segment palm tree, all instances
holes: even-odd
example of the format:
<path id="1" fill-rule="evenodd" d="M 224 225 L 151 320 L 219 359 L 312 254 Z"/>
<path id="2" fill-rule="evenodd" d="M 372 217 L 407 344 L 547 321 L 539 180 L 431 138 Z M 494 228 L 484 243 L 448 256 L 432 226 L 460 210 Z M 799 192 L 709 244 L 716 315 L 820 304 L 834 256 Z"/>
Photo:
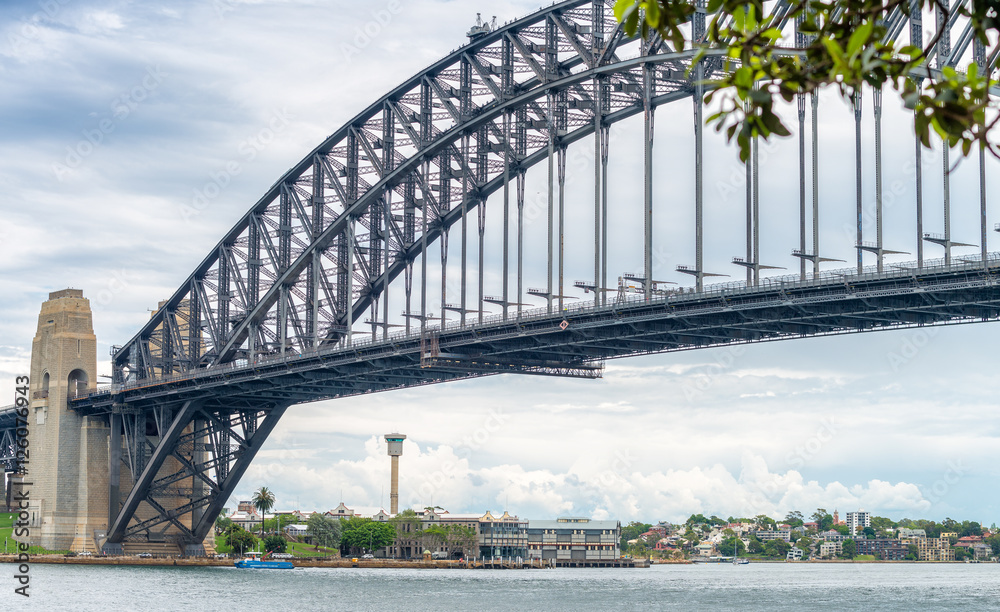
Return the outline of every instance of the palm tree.
<path id="1" fill-rule="evenodd" d="M 273 508 L 275 501 L 275 495 L 266 487 L 262 486 L 254 493 L 251 502 L 261 515 L 261 537 L 263 537 L 263 529 L 264 517 L 269 510 Z"/>

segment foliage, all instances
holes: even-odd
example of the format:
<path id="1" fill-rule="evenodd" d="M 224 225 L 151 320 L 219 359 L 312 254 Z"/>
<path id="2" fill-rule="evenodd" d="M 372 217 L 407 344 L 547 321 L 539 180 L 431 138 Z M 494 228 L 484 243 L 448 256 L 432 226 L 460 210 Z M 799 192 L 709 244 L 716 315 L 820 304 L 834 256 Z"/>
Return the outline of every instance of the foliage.
<path id="1" fill-rule="evenodd" d="M 772 540 L 765 543 L 763 549 L 763 555 L 767 557 L 780 558 L 784 558 L 791 548 L 791 544 L 782 540 Z"/>
<path id="2" fill-rule="evenodd" d="M 251 533 L 246 531 L 238 525 L 233 524 L 226 536 L 226 542 L 231 549 L 237 554 L 242 555 L 247 551 L 255 548 L 257 544 L 257 538 Z"/>
<path id="3" fill-rule="evenodd" d="M 342 523 L 343 529 L 341 535 L 340 544 L 341 550 L 356 551 L 366 550 L 373 551 L 390 545 L 395 541 L 396 533 L 395 527 L 387 522 L 378 522 L 371 519 L 358 517 L 352 517 Z"/>
<path id="4" fill-rule="evenodd" d="M 638 538 L 639 535 L 648 531 L 653 526 L 649 524 L 632 521 L 628 525 L 621 528 L 621 533 L 620 546 L 622 550 L 626 549 L 628 545 L 628 541 Z"/>
<path id="5" fill-rule="evenodd" d="M 280 514 L 271 519 L 263 521 L 263 529 L 265 533 L 276 532 L 283 532 L 285 527 L 296 522 L 296 517 L 291 514 Z"/>
<path id="6" fill-rule="evenodd" d="M 307 523 L 308 533 L 312 538 L 314 543 L 319 546 L 338 547 L 340 543 L 342 532 L 342 523 L 340 520 L 325 516 L 320 513 L 315 513 L 309 519 Z"/>
<path id="7" fill-rule="evenodd" d="M 804 523 L 804 518 L 801 512 L 797 511 L 789 511 L 783 521 L 786 525 L 787 524 L 793 528 L 802 526 Z"/>
<path id="8" fill-rule="evenodd" d="M 776 522 L 771 518 L 766 515 L 761 514 L 753 518 L 752 521 L 758 530 L 774 530 L 776 527 Z"/>
<path id="9" fill-rule="evenodd" d="M 275 534 L 264 537 L 262 543 L 265 551 L 270 552 L 277 552 L 282 553 L 286 551 L 286 540 L 282 536 Z"/>
<path id="10" fill-rule="evenodd" d="M 842 553 L 841 555 L 843 558 L 850 559 L 854 558 L 857 553 L 857 547 L 856 542 L 852 539 L 847 539 L 843 541 L 842 549 Z"/>
<path id="11" fill-rule="evenodd" d="M 221 515 L 216 518 L 215 524 L 216 532 L 219 533 L 223 533 L 227 531 L 232 522 L 230 518 Z"/>
<path id="12" fill-rule="evenodd" d="M 992 550 L 994 556 L 1000 556 L 1000 534 L 994 532 L 994 534 L 984 539 L 985 543 L 991 546 Z"/>
<path id="13" fill-rule="evenodd" d="M 734 536 L 724 539 L 718 546 L 719 554 L 725 556 L 734 556 L 744 554 L 747 552 L 746 546 L 740 538 Z"/>
<path id="14" fill-rule="evenodd" d="M 275 501 L 275 495 L 266 487 L 262 486 L 258 490 L 254 492 L 251 502 L 260 514 L 262 519 L 273 508 Z M 263 534 L 263 521 L 261 524 L 261 534 Z"/>
<path id="15" fill-rule="evenodd" d="M 389 523 L 396 529 L 396 541 L 398 542 L 413 536 L 419 530 L 421 523 L 421 518 L 413 509 L 406 509 L 389 519 Z"/>
<path id="16" fill-rule="evenodd" d="M 987 136 L 1000 117 L 987 121 L 988 91 L 992 82 L 987 71 L 973 64 L 965 75 L 946 65 L 940 72 L 927 69 L 940 36 L 940 32 L 918 46 L 889 41 L 887 19 L 895 10 L 909 14 L 912 0 L 861 0 L 850 2 L 834 0 L 790 0 L 780 16 L 765 15 L 764 0 L 708 0 L 706 37 L 699 45 L 696 61 L 708 56 L 710 48 L 724 49 L 727 70 L 719 80 L 710 83 L 706 103 L 719 96 L 722 109 L 707 119 L 738 144 L 741 159 L 747 161 L 753 137 L 788 136 L 790 132 L 773 109 L 776 97 L 790 103 L 797 95 L 813 93 L 824 87 L 835 87 L 842 98 L 849 101 L 866 85 L 880 89 L 890 87 L 900 95 L 905 105 L 914 111 L 914 131 L 924 147 L 931 147 L 930 134 L 936 133 L 953 148 L 960 144 L 966 156 L 975 144 L 1000 157 L 1000 144 L 990 143 Z M 647 36 L 655 31 L 678 52 L 686 46 L 683 25 L 695 15 L 695 3 L 684 0 L 617 0 L 614 11 L 627 34 Z M 988 47 L 985 57 L 992 57 L 1000 45 L 1000 41 L 991 46 L 988 35 L 1000 31 L 996 2 L 977 2 L 953 8 L 939 0 L 919 0 L 919 8 L 934 8 L 946 20 L 954 10 L 969 17 L 977 42 Z M 782 31 L 780 20 L 799 21 L 800 37 Z"/>
<path id="17" fill-rule="evenodd" d="M 875 539 L 877 536 L 876 530 L 872 527 L 865 527 L 862 532 L 865 539 Z"/>
<path id="18" fill-rule="evenodd" d="M 872 516 L 871 519 L 871 525 L 877 534 L 883 534 L 887 531 L 896 528 L 897 524 L 890 519 L 884 517 Z"/>

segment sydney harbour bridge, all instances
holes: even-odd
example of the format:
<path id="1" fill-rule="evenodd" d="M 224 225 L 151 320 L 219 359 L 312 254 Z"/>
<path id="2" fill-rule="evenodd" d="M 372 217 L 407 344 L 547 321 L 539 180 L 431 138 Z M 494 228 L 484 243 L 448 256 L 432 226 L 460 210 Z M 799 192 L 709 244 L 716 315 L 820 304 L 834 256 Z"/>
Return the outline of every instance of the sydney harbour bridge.
<path id="1" fill-rule="evenodd" d="M 929 325 L 991 321 L 1000 316 L 1000 255 L 989 252 L 985 157 L 978 157 L 978 198 L 952 201 L 947 146 L 941 164 L 929 170 L 916 139 L 893 139 L 892 148 L 908 148 L 916 168 L 906 227 L 916 227 L 905 244 L 885 244 L 880 90 L 854 96 L 855 156 L 851 176 L 857 199 L 836 204 L 857 213 L 851 249 L 824 250 L 818 94 L 800 95 L 792 107 L 798 166 L 781 169 L 787 181 L 798 182 L 798 234 L 788 240 L 788 262 L 761 262 L 769 212 L 759 176 L 759 143 L 755 143 L 746 168 L 745 193 L 723 219 L 705 217 L 705 94 L 711 80 L 732 68 L 722 47 L 698 56 L 708 16 L 700 9 L 686 28 L 692 47 L 677 53 L 657 37 L 627 37 L 603 0 L 569 0 L 497 27 L 476 26 L 468 43 L 387 93 L 322 142 L 269 188 L 129 341 L 112 349 L 113 384 L 74 394 L 65 409 L 107 425 L 109 438 L 107 525 L 100 542 L 111 552 L 130 542 L 169 541 L 190 552 L 200 543 L 277 421 L 294 404 L 503 373 L 596 378 L 607 359 L 734 344 Z M 888 38 L 923 43 L 927 31 L 944 32 L 917 81 L 948 66 L 995 65 L 956 10 L 947 20 L 928 13 L 897 11 L 886 17 Z M 670 204 L 693 213 L 687 242 L 670 245 L 681 285 L 654 279 L 659 238 L 654 225 L 654 191 L 693 184 L 693 196 Z M 691 174 L 654 164 L 654 119 L 658 110 L 679 105 L 689 108 Z M 744 244 L 732 245 L 732 281 L 707 283 L 720 272 L 706 270 L 705 234 L 722 224 L 737 225 Z M 640 201 L 617 199 L 609 159 L 627 147 L 642 160 Z M 567 198 L 567 157 L 571 148 L 587 150 L 593 197 Z M 526 237 L 526 182 L 532 177 L 545 187 L 538 224 L 545 225 L 542 244 Z M 978 236 L 952 237 L 952 208 L 978 215 Z M 641 270 L 609 270 L 609 253 L 628 248 L 642 254 Z M 641 228 L 627 245 L 610 239 L 609 224 L 626 214 Z M 631 119 L 641 124 L 642 142 L 610 142 L 612 126 Z M 862 119 L 868 107 L 874 115 L 874 165 L 862 158 Z M 766 3 L 792 41 L 803 41 L 784 1 Z M 569 245 L 587 254 L 587 279 L 567 279 Z M 7 464 L 14 450 L 13 412 L 0 413 Z M 943 185 L 943 197 L 923 198 L 922 186 L 932 178 Z M 924 232 L 928 219 L 943 233 Z"/>

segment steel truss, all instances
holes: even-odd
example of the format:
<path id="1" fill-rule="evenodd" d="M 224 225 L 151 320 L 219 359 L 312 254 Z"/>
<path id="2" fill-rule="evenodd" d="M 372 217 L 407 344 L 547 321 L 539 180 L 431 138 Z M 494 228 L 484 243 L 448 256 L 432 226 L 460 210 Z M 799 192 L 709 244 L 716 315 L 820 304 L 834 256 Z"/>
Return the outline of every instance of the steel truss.
<path id="1" fill-rule="evenodd" d="M 874 242 L 866 242 L 859 213 L 857 270 L 834 279 L 822 277 L 819 242 L 817 96 L 811 96 L 812 208 L 806 206 L 806 99 L 799 99 L 800 202 L 799 275 L 778 285 L 759 272 L 773 267 L 760 262 L 760 202 L 756 142 L 747 173 L 746 257 L 733 262 L 746 268 L 747 284 L 721 289 L 705 286 L 703 265 L 702 82 L 720 76 L 726 49 L 713 49 L 694 66 L 695 51 L 675 52 L 656 36 L 646 40 L 626 37 L 613 17 L 610 0 L 570 0 L 553 5 L 474 40 L 387 94 L 334 133 L 280 179 L 253 206 L 132 340 L 113 351 L 113 388 L 71 402 L 82 413 L 110 414 L 113 444 L 110 543 L 169 536 L 196 547 L 279 415 L 291 404 L 506 372 L 597 377 L 602 359 L 724 344 L 997 318 L 996 261 L 987 252 L 984 228 L 981 255 L 973 264 L 952 260 L 948 202 L 943 236 L 922 235 L 919 158 L 917 165 L 917 263 L 912 274 L 884 266 L 880 196 L 877 200 L 878 231 Z M 695 161 L 694 267 L 677 267 L 695 278 L 694 293 L 664 292 L 653 279 L 652 136 L 656 108 L 694 97 Z M 644 119 L 643 271 L 638 302 L 608 300 L 608 171 L 610 125 L 641 113 Z M 595 294 L 590 304 L 567 303 L 564 269 L 565 168 L 567 147 L 589 136 L 594 136 L 594 278 L 575 285 Z M 526 290 L 523 255 L 526 171 L 547 161 L 545 288 Z M 983 56 L 961 18 L 937 26 L 956 31 L 934 55 L 932 71 Z M 486 287 L 483 250 L 487 200 L 494 193 L 489 209 L 503 217 L 502 262 L 497 287 Z M 922 255 L 925 240 L 945 247 L 945 265 L 930 271 Z M 908 17 L 898 10 L 887 18 L 890 39 L 904 32 Z M 459 240 L 458 288 L 449 279 L 452 238 Z M 768 3 L 780 26 L 791 28 L 785 2 Z M 124 501 L 118 498 L 122 467 L 136 476 Z M 546 299 L 543 312 L 527 312 L 526 294 Z M 692 28 L 695 42 L 703 40 L 705 15 L 697 13 Z M 429 278 L 430 255 L 440 256 L 440 277 Z M 876 255 L 877 271 L 863 269 L 863 252 Z M 469 233 L 479 244 L 477 262 L 469 262 Z M 390 297 L 406 306 L 401 316 L 389 316 Z M 495 319 L 486 317 L 485 304 L 501 308 Z M 436 334 L 436 352 L 425 351 L 431 335 Z M 861 96 L 855 100 L 860 137 Z M 910 24 L 919 37 L 919 13 Z M 469 277 L 478 279 L 470 296 Z"/>
<path id="2" fill-rule="evenodd" d="M 106 541 L 109 552 L 120 552 L 123 542 L 175 542 L 188 554 L 203 552 L 201 545 L 213 526 L 215 519 L 265 440 L 287 407 L 287 403 L 258 402 L 254 408 L 241 405 L 221 406 L 212 402 L 189 400 L 182 402 L 162 402 L 144 411 L 115 404 L 111 413 L 109 528 Z M 134 475 L 125 500 L 120 498 L 123 468 L 126 475 Z"/>

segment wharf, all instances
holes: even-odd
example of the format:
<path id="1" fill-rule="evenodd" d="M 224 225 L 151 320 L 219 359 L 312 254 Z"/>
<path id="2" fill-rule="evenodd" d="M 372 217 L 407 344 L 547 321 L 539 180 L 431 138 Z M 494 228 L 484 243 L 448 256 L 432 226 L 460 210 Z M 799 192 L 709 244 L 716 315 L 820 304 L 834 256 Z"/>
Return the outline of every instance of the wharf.
<path id="1" fill-rule="evenodd" d="M 623 559 L 600 561 L 581 561 L 560 560 L 556 562 L 529 560 L 521 562 L 508 560 L 472 560 L 468 561 L 444 560 L 362 559 L 344 558 L 297 558 L 291 560 L 297 568 L 386 568 L 409 569 L 539 569 L 575 567 L 631 568 L 649 567 L 648 559 Z M 233 567 L 234 559 L 227 558 L 181 557 L 165 557 L 143 558 L 131 556 L 116 556 L 112 557 L 94 556 L 32 555 L 29 562 L 33 564 L 150 566 Z M 0 563 L 18 563 L 17 555 L 0 555 Z"/>

